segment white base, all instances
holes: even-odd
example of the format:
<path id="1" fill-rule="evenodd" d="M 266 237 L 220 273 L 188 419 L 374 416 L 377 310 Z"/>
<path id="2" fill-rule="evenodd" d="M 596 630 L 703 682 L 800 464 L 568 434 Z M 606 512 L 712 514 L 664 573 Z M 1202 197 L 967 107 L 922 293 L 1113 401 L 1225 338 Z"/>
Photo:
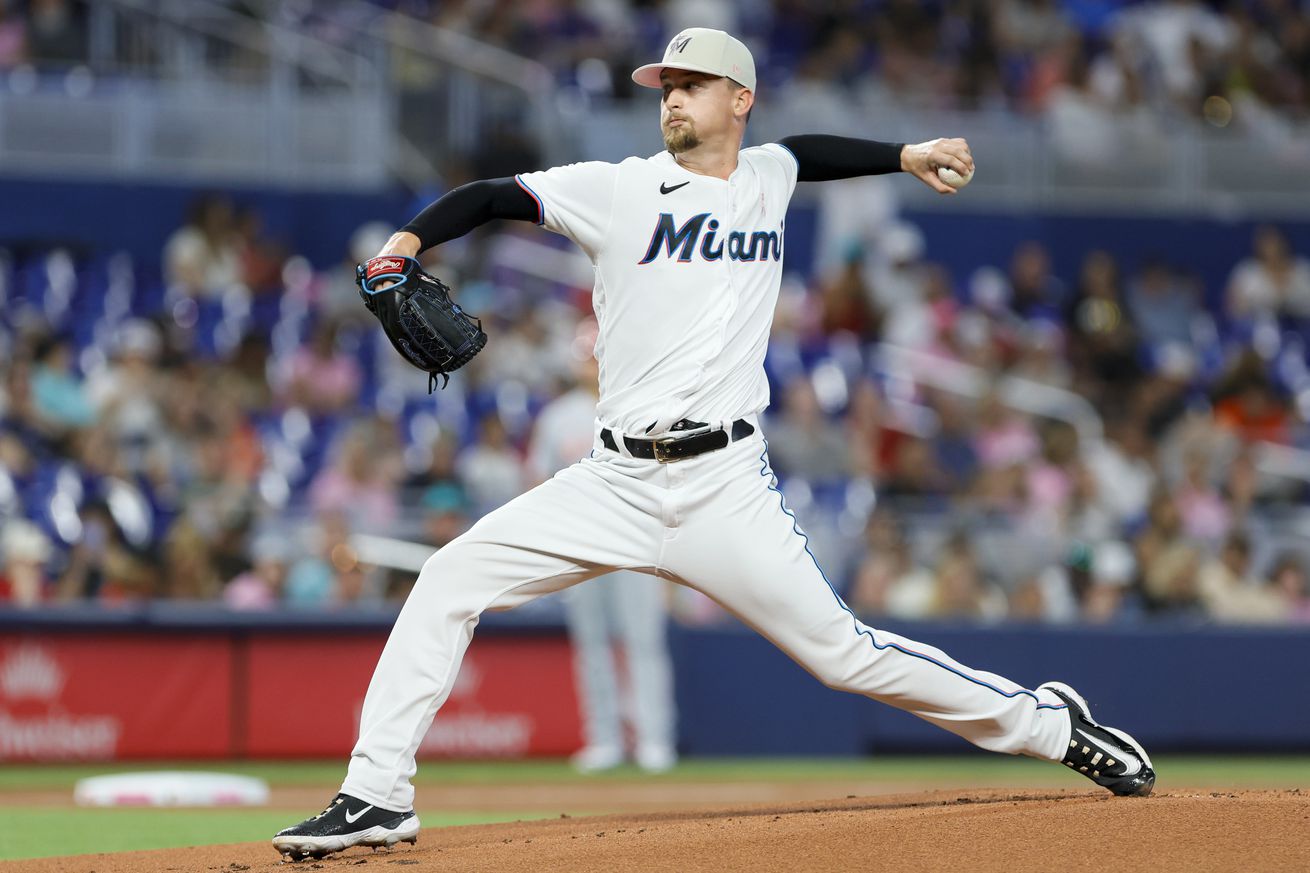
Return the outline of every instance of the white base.
<path id="1" fill-rule="evenodd" d="M 270 790 L 266 782 L 256 778 L 231 774 L 183 771 L 156 771 L 107 775 L 82 779 L 75 785 L 74 800 L 80 806 L 258 806 L 267 804 Z"/>

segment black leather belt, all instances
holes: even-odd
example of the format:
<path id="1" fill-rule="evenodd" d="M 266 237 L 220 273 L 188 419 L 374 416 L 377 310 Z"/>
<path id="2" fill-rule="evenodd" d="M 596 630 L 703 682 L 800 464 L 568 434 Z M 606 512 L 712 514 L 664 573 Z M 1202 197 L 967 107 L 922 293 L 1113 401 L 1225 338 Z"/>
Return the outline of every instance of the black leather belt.
<path id="1" fill-rule="evenodd" d="M 731 430 L 717 430 L 686 437 L 645 440 L 623 436 L 624 443 L 632 457 L 656 460 L 663 464 L 692 457 L 711 451 L 723 448 L 754 433 L 755 429 L 747 420 L 739 419 L 732 423 Z M 602 444 L 612 451 L 619 451 L 612 432 L 609 428 L 603 428 L 600 433 Z M 673 426 L 672 430 L 683 430 L 707 426 L 703 423 L 691 422 L 684 419 Z"/>

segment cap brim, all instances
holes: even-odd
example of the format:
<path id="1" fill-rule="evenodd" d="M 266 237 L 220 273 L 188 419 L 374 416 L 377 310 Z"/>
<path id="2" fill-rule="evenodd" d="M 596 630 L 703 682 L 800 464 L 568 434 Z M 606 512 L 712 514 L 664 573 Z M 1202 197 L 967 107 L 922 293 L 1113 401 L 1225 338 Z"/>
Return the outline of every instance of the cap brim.
<path id="1" fill-rule="evenodd" d="M 637 84 L 645 87 L 659 89 L 663 87 L 659 77 L 664 69 L 674 69 L 702 73 L 722 78 L 725 75 L 717 71 L 694 65 L 667 63 L 662 62 L 642 66 L 633 71 L 631 78 Z"/>

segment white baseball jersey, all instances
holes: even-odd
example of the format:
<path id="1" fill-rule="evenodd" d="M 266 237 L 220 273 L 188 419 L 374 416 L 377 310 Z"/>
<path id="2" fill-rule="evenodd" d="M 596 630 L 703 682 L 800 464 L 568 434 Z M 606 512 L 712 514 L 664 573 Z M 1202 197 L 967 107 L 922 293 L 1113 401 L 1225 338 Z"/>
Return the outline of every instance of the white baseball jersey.
<path id="1" fill-rule="evenodd" d="M 741 150 L 737 169 L 725 180 L 685 170 L 667 151 L 645 159 L 633 157 L 618 163 L 584 162 L 516 176 L 519 184 L 539 201 L 540 224 L 575 241 L 593 261 L 596 277 L 592 301 L 599 326 L 596 354 L 601 366 L 598 417 L 602 424 L 634 436 L 659 437 L 681 418 L 718 424 L 764 410 L 770 397 L 762 365 L 781 279 L 785 214 L 797 180 L 797 161 L 785 147 L 773 144 Z"/>

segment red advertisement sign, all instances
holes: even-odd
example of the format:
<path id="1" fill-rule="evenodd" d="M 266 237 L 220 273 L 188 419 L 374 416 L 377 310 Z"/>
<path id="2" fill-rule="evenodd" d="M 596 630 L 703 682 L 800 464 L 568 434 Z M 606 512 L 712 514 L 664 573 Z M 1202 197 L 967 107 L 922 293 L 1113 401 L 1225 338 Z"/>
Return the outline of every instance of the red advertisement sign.
<path id="1" fill-rule="evenodd" d="M 211 757 L 228 755 L 230 747 L 232 684 L 230 645 L 226 638 L 103 634 L 83 635 L 0 634 L 0 761 L 98 760 L 175 757 Z"/>
<path id="2" fill-rule="evenodd" d="M 521 757 L 527 755 L 563 755 L 575 751 L 582 743 L 569 646 L 563 637 L 513 639 L 491 637 L 475 640 L 466 655 L 454 687 L 420 746 L 420 757 Z M 245 753 L 257 757 L 347 756 L 356 738 L 363 699 L 384 639 L 380 637 L 296 637 L 255 637 L 249 644 L 248 732 L 245 738 Z"/>
<path id="3" fill-rule="evenodd" d="M 386 637 L 382 634 L 229 635 L 218 632 L 201 636 L 100 633 L 0 634 L 0 761 L 33 761 L 229 757 L 345 757 L 356 739 L 363 698 Z M 420 747 L 420 757 L 487 757 L 570 754 L 582 744 L 568 642 L 563 637 L 495 638 L 476 640 L 466 656 L 452 693 Z"/>

